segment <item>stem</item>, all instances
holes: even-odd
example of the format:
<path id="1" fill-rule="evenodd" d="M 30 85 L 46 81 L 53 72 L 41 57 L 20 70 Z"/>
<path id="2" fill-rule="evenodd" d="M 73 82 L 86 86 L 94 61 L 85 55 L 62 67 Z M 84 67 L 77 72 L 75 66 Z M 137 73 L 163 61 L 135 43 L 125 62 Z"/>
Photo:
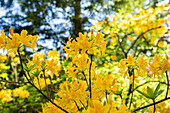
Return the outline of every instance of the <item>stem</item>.
<path id="1" fill-rule="evenodd" d="M 132 89 L 131 93 L 132 91 L 131 98 L 129 106 L 129 110 L 130 110 L 132 101 L 133 95 L 134 83 L 134 77 L 135 79 L 134 74 L 134 68 L 133 71 L 133 81 L 132 85 Z"/>
<path id="2" fill-rule="evenodd" d="M 26 84 L 30 82 L 15 82 L 3 80 L 0 80 L 0 81 L 8 83 L 12 83 L 21 84 Z"/>
<path id="3" fill-rule="evenodd" d="M 159 28 L 161 28 L 161 26 L 160 26 L 153 28 L 149 29 L 146 31 L 140 34 L 137 38 L 132 44 L 129 48 L 126 53 L 128 54 L 131 48 L 132 49 L 133 48 L 135 44 L 140 38 L 142 36 L 146 33 L 152 30 Z"/>
<path id="4" fill-rule="evenodd" d="M 27 72 L 29 77 L 30 77 L 31 82 L 33 83 L 33 81 L 29 73 Z"/>
<path id="5" fill-rule="evenodd" d="M 45 74 L 45 70 L 43 69 L 44 80 L 45 82 L 47 93 L 47 94 L 50 99 L 50 96 L 47 83 L 46 80 Z"/>
<path id="6" fill-rule="evenodd" d="M 131 111 L 133 112 L 146 108 L 155 104 L 155 105 L 164 101 L 170 99 L 170 97 L 168 97 L 166 98 L 161 100 L 151 104 L 138 108 L 134 110 Z"/>
<path id="7" fill-rule="evenodd" d="M 24 69 L 23 68 L 21 56 L 19 50 L 17 50 L 19 57 L 21 65 L 21 74 L 23 74 L 26 78 L 29 84 L 30 84 L 35 88 L 36 88 L 38 92 L 39 92 L 48 100 L 54 105 L 66 113 L 70 113 L 64 109 L 63 108 L 59 106 L 55 103 L 49 98 L 40 90 L 32 83 L 30 81 L 25 73 Z M 28 74 L 29 74 L 29 73 L 28 72 Z"/>
<path id="8" fill-rule="evenodd" d="M 92 98 L 91 83 L 91 72 L 92 60 L 93 55 L 90 55 L 91 63 L 90 62 L 89 73 L 89 86 L 90 94 L 90 98 Z"/>
<path id="9" fill-rule="evenodd" d="M 148 83 L 153 82 L 158 82 L 162 84 L 167 84 L 165 82 L 157 81 L 147 81 L 135 87 L 133 90 L 134 91 L 138 88 Z"/>
<path id="10" fill-rule="evenodd" d="M 166 71 L 167 83 L 167 90 L 165 98 L 167 98 L 168 94 L 169 86 L 169 80 L 167 71 Z"/>
<path id="11" fill-rule="evenodd" d="M 15 62 L 13 66 L 11 64 L 12 69 L 14 72 L 15 78 L 15 82 L 18 82 L 17 71 L 17 63 L 15 66 Z M 13 58 L 11 56 L 11 60 L 14 62 Z"/>
<path id="12" fill-rule="evenodd" d="M 154 109 L 153 113 L 155 113 L 156 110 L 155 101 L 153 98 L 154 108 Z"/>
<path id="13" fill-rule="evenodd" d="M 107 91 L 107 89 L 105 93 L 106 95 L 106 101 L 108 104 L 108 100 L 107 93 L 108 95 Z"/>
<path id="14" fill-rule="evenodd" d="M 128 92 L 127 97 L 125 101 L 125 105 L 129 104 L 128 103 L 130 93 L 131 95 L 132 89 L 132 84 L 130 84 Z M 133 73 L 132 73 L 134 69 L 131 71 L 130 70 L 128 67 L 128 72 L 130 77 L 131 77 Z"/>
<path id="15" fill-rule="evenodd" d="M 127 54 L 122 46 L 122 42 L 121 42 L 118 34 L 116 33 L 115 33 L 118 38 L 118 40 L 119 46 L 124 54 L 125 58 L 127 57 Z"/>
<path id="16" fill-rule="evenodd" d="M 84 71 L 82 73 L 84 77 L 87 84 L 88 87 L 88 82 L 85 74 Z"/>
<path id="17" fill-rule="evenodd" d="M 37 77 L 37 78 L 40 90 L 41 90 L 41 88 L 38 76 Z"/>
<path id="18" fill-rule="evenodd" d="M 85 109 L 87 109 L 81 100 L 79 100 L 81 104 L 82 104 Z"/>
<path id="19" fill-rule="evenodd" d="M 76 101 L 74 99 L 74 103 L 75 103 L 78 110 L 79 111 L 80 111 L 79 107 Z"/>

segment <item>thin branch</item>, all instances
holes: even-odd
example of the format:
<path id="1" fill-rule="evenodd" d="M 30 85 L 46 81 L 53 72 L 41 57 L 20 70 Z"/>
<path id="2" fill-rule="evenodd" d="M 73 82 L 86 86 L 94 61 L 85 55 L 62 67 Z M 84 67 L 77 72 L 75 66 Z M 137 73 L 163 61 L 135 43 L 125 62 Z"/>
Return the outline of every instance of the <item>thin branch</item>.
<path id="1" fill-rule="evenodd" d="M 108 95 L 107 91 L 107 89 L 105 93 L 106 95 L 106 101 L 108 104 L 108 100 L 107 93 Z"/>
<path id="2" fill-rule="evenodd" d="M 91 83 L 91 73 L 92 61 L 93 55 L 90 55 L 91 63 L 90 62 L 89 73 L 89 88 L 90 94 L 90 98 L 92 98 Z"/>
<path id="3" fill-rule="evenodd" d="M 167 71 L 166 71 L 167 83 L 167 90 L 165 98 L 167 98 L 169 89 L 169 80 Z"/>
<path id="4" fill-rule="evenodd" d="M 126 59 L 127 55 L 127 54 L 122 46 L 122 44 L 120 40 L 119 35 L 116 33 L 115 33 L 118 38 L 119 46 L 124 54 Z"/>
<path id="5" fill-rule="evenodd" d="M 125 101 L 125 105 L 129 104 L 128 103 L 130 93 L 131 95 L 132 89 L 132 84 L 130 84 L 129 87 L 127 97 Z M 132 72 L 132 70 L 131 72 L 128 66 L 128 72 L 130 77 L 133 73 Z M 134 70 L 134 69 L 133 68 L 133 70 Z"/>
<path id="6" fill-rule="evenodd" d="M 26 84 L 30 82 L 16 82 L 3 80 L 0 80 L 2 82 L 11 83 L 22 84 Z"/>
<path id="7" fill-rule="evenodd" d="M 134 112 L 135 112 L 140 110 L 146 108 L 155 104 L 155 105 L 162 102 L 167 100 L 170 99 L 170 97 L 163 99 L 154 103 L 141 107 L 131 111 Z"/>
<path id="8" fill-rule="evenodd" d="M 84 71 L 82 73 L 84 77 L 87 84 L 88 87 L 88 82 L 85 74 Z"/>
<path id="9" fill-rule="evenodd" d="M 17 50 L 19 57 L 21 65 L 21 74 L 23 74 L 26 78 L 29 84 L 30 84 L 35 88 L 36 88 L 38 92 L 39 92 L 48 100 L 54 105 L 66 113 L 70 113 L 64 109 L 63 108 L 59 106 L 50 99 L 40 90 L 32 83 L 31 82 L 28 78 L 26 74 L 25 73 L 24 69 L 23 68 L 22 62 L 21 55 L 19 51 L 20 50 Z M 28 74 L 29 74 L 29 73 L 28 72 Z"/>
<path id="10" fill-rule="evenodd" d="M 81 104 L 82 104 L 85 109 L 87 109 L 81 100 L 79 100 Z"/>
<path id="11" fill-rule="evenodd" d="M 74 102 L 78 110 L 79 111 L 80 111 L 79 107 L 76 101 L 74 99 Z"/>
<path id="12" fill-rule="evenodd" d="M 161 27 L 161 26 L 158 27 L 149 29 L 146 31 L 140 34 L 137 38 L 132 44 L 129 49 L 128 49 L 126 53 L 129 53 L 130 49 L 133 48 L 133 47 L 138 40 L 139 38 L 140 40 L 140 37 L 144 35 L 146 33 L 150 31 Z"/>
<path id="13" fill-rule="evenodd" d="M 41 87 L 38 76 L 37 77 L 38 83 L 40 89 L 41 91 Z"/>
<path id="14" fill-rule="evenodd" d="M 130 111 L 132 101 L 133 95 L 134 83 L 134 77 L 135 79 L 134 72 L 134 68 L 133 70 L 133 78 L 132 89 L 131 94 L 132 92 L 131 96 L 130 105 L 129 103 L 129 108 L 128 108 Z"/>
<path id="15" fill-rule="evenodd" d="M 164 82 L 158 81 L 147 81 L 143 83 L 144 84 L 139 85 L 136 87 L 135 87 L 133 91 L 134 91 L 138 88 L 148 83 L 153 82 L 158 82 L 162 84 L 164 84 L 168 85 Z"/>
<path id="16" fill-rule="evenodd" d="M 153 98 L 154 109 L 153 113 L 155 113 L 156 109 L 155 100 Z"/>
<path id="17" fill-rule="evenodd" d="M 44 80 L 45 82 L 47 93 L 48 97 L 51 98 L 49 93 L 48 86 L 46 80 L 45 74 L 45 70 L 43 69 Z"/>

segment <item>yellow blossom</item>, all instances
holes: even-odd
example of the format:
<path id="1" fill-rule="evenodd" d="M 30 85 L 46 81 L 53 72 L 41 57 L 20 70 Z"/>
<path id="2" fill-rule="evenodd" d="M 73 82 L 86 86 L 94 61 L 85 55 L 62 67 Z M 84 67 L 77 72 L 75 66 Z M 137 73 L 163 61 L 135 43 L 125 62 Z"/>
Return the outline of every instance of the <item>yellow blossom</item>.
<path id="1" fill-rule="evenodd" d="M 128 39 L 129 41 L 133 41 L 134 39 L 134 37 L 130 35 L 129 35 Z"/>
<path id="2" fill-rule="evenodd" d="M 166 47 L 167 43 L 166 41 L 160 41 L 158 44 L 159 47 L 164 48 Z"/>
<path id="3" fill-rule="evenodd" d="M 127 66 L 132 65 L 136 66 L 135 65 L 135 63 L 136 57 L 132 58 L 132 56 L 130 55 L 128 55 L 127 59 L 124 60 L 128 63 Z"/>
<path id="4" fill-rule="evenodd" d="M 6 103 L 12 100 L 11 93 L 12 92 L 9 88 L 8 90 L 1 90 L 0 93 L 0 98 L 2 102 L 2 103 Z"/>

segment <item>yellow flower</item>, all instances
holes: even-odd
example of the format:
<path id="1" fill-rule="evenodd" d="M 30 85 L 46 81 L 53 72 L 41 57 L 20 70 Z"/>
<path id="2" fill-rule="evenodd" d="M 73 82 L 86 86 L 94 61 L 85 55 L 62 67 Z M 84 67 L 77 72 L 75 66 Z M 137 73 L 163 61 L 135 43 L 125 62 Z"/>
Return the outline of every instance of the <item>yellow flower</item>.
<path id="1" fill-rule="evenodd" d="M 46 71 L 52 74 L 51 75 L 53 78 L 53 74 L 56 74 L 54 75 L 59 76 L 58 72 L 61 68 L 60 60 L 60 56 L 59 52 L 54 50 L 52 52 L 51 50 L 47 53 L 48 57 L 48 60 L 46 60 Z"/>
<path id="2" fill-rule="evenodd" d="M 135 63 L 136 57 L 132 58 L 132 56 L 130 55 L 128 55 L 127 59 L 124 60 L 128 63 L 127 66 L 132 65 L 136 66 L 135 65 Z"/>
<path id="3" fill-rule="evenodd" d="M 161 72 L 164 73 L 166 71 L 170 71 L 170 64 L 168 60 L 169 59 L 165 59 L 162 64 L 161 62 L 160 64 Z"/>
<path id="4" fill-rule="evenodd" d="M 166 47 L 167 43 L 166 41 L 160 41 L 158 44 L 159 47 L 164 48 Z"/>
<path id="5" fill-rule="evenodd" d="M 111 105 L 107 104 L 104 106 L 103 107 L 101 101 L 97 100 L 91 100 L 89 101 L 89 105 L 87 109 L 88 110 L 84 110 L 83 113 L 108 113 L 110 109 L 109 108 L 111 107 L 109 106 Z"/>
<path id="6" fill-rule="evenodd" d="M 37 79 L 35 76 L 33 83 L 34 82 L 36 87 L 40 89 L 41 86 L 41 88 L 42 90 L 45 86 L 46 88 L 45 79 L 43 78 L 37 77 L 39 78 Z M 50 80 L 51 79 L 47 78 L 46 79 L 47 87 L 50 83 L 51 84 Z M 40 83 L 40 87 L 39 88 L 39 83 Z M 38 84 L 38 80 L 39 79 L 39 82 Z"/>
<path id="7" fill-rule="evenodd" d="M 151 39 L 151 43 L 154 44 L 156 44 L 158 42 L 158 38 L 156 37 L 152 37 Z"/>
<path id="8" fill-rule="evenodd" d="M 130 35 L 129 35 L 128 39 L 129 41 L 133 41 L 134 39 L 134 37 Z"/>
<path id="9" fill-rule="evenodd" d="M 139 61 L 138 59 L 137 65 L 139 66 L 139 71 L 143 71 L 145 74 L 147 71 L 146 67 L 148 67 L 148 63 L 146 58 L 145 60 L 142 55 Z"/>
<path id="10" fill-rule="evenodd" d="M 11 93 L 12 92 L 9 88 L 8 90 L 1 90 L 0 93 L 0 98 L 2 102 L 2 103 L 6 103 L 12 100 Z"/>
<path id="11" fill-rule="evenodd" d="M 18 97 L 24 98 L 28 98 L 29 94 L 30 93 L 26 90 L 21 89 L 23 88 L 15 88 L 13 91 L 13 96 Z"/>
<path id="12" fill-rule="evenodd" d="M 116 42 L 117 40 L 114 36 L 112 39 L 111 37 L 110 45 L 114 45 Z"/>
<path id="13" fill-rule="evenodd" d="M 117 60 L 117 56 L 113 55 L 115 56 L 111 56 L 111 60 Z"/>
<path id="14" fill-rule="evenodd" d="M 117 109 L 113 107 L 110 112 L 111 113 L 132 113 L 130 111 L 126 111 L 126 109 L 125 100 L 123 100 L 121 104 L 121 106 L 119 110 L 117 110 Z"/>
<path id="15" fill-rule="evenodd" d="M 7 36 L 6 38 L 5 33 L 3 29 L 0 34 L 0 48 L 4 48 L 6 44 L 5 43 Z"/>
<path id="16" fill-rule="evenodd" d="M 106 26 L 103 31 L 105 34 L 109 34 L 110 32 L 110 27 L 108 26 Z"/>
<path id="17" fill-rule="evenodd" d="M 8 52 L 9 53 L 13 52 L 16 53 L 20 43 L 19 42 L 19 36 L 20 38 L 19 34 L 15 33 L 13 33 L 12 39 L 7 38 L 7 43 L 5 47 L 6 50 L 7 48 Z"/>

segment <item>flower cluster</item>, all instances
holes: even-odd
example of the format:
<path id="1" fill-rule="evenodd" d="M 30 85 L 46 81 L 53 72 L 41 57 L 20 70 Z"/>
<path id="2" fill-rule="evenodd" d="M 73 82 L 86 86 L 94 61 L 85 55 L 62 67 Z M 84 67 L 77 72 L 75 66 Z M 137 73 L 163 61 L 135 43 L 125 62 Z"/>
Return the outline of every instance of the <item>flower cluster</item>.
<path id="1" fill-rule="evenodd" d="M 29 97 L 29 92 L 27 90 L 23 90 L 20 86 L 20 88 L 15 88 L 13 91 L 13 95 L 14 97 L 27 98 Z"/>
<path id="2" fill-rule="evenodd" d="M 12 91 L 8 89 L 9 90 L 1 90 L 0 93 L 0 98 L 2 102 L 2 103 L 6 103 L 12 100 L 11 94 L 12 96 Z"/>
<path id="3" fill-rule="evenodd" d="M 169 27 L 170 23 L 170 18 L 166 19 L 163 17 L 167 16 L 168 12 L 169 12 L 170 8 L 169 4 L 164 3 L 166 2 L 160 2 L 162 3 L 158 3 L 156 8 L 153 8 L 151 7 L 147 9 L 142 9 L 142 8 L 137 11 L 139 12 L 135 14 L 127 13 L 123 13 L 123 11 L 121 9 L 120 12 L 113 16 L 113 17 L 112 21 L 107 22 L 105 21 L 100 21 L 94 24 L 91 28 L 95 28 L 97 30 L 101 30 L 103 29 L 104 34 L 108 35 L 110 38 L 114 38 L 111 40 L 115 40 L 115 37 L 119 35 L 120 36 L 124 37 L 128 40 L 132 42 L 134 41 L 134 38 L 140 36 L 142 33 L 144 36 L 144 38 L 152 44 L 158 45 L 160 47 L 165 48 L 167 44 L 166 38 L 165 34 L 169 34 L 170 32 L 168 29 L 167 24 Z M 115 43 L 118 41 L 114 41 Z M 162 15 L 161 17 L 159 16 Z"/>
<path id="4" fill-rule="evenodd" d="M 3 49 L 7 49 L 8 53 L 14 52 L 15 54 L 20 46 L 21 48 L 21 44 L 22 45 L 32 48 L 33 51 L 35 51 L 36 44 L 37 38 L 38 36 L 27 35 L 28 32 L 26 30 L 22 30 L 20 36 L 18 33 L 14 33 L 12 26 L 11 26 L 9 30 L 9 34 L 10 35 L 6 36 L 4 30 L 1 31 L 0 36 L 0 50 L 1 48 Z"/>

